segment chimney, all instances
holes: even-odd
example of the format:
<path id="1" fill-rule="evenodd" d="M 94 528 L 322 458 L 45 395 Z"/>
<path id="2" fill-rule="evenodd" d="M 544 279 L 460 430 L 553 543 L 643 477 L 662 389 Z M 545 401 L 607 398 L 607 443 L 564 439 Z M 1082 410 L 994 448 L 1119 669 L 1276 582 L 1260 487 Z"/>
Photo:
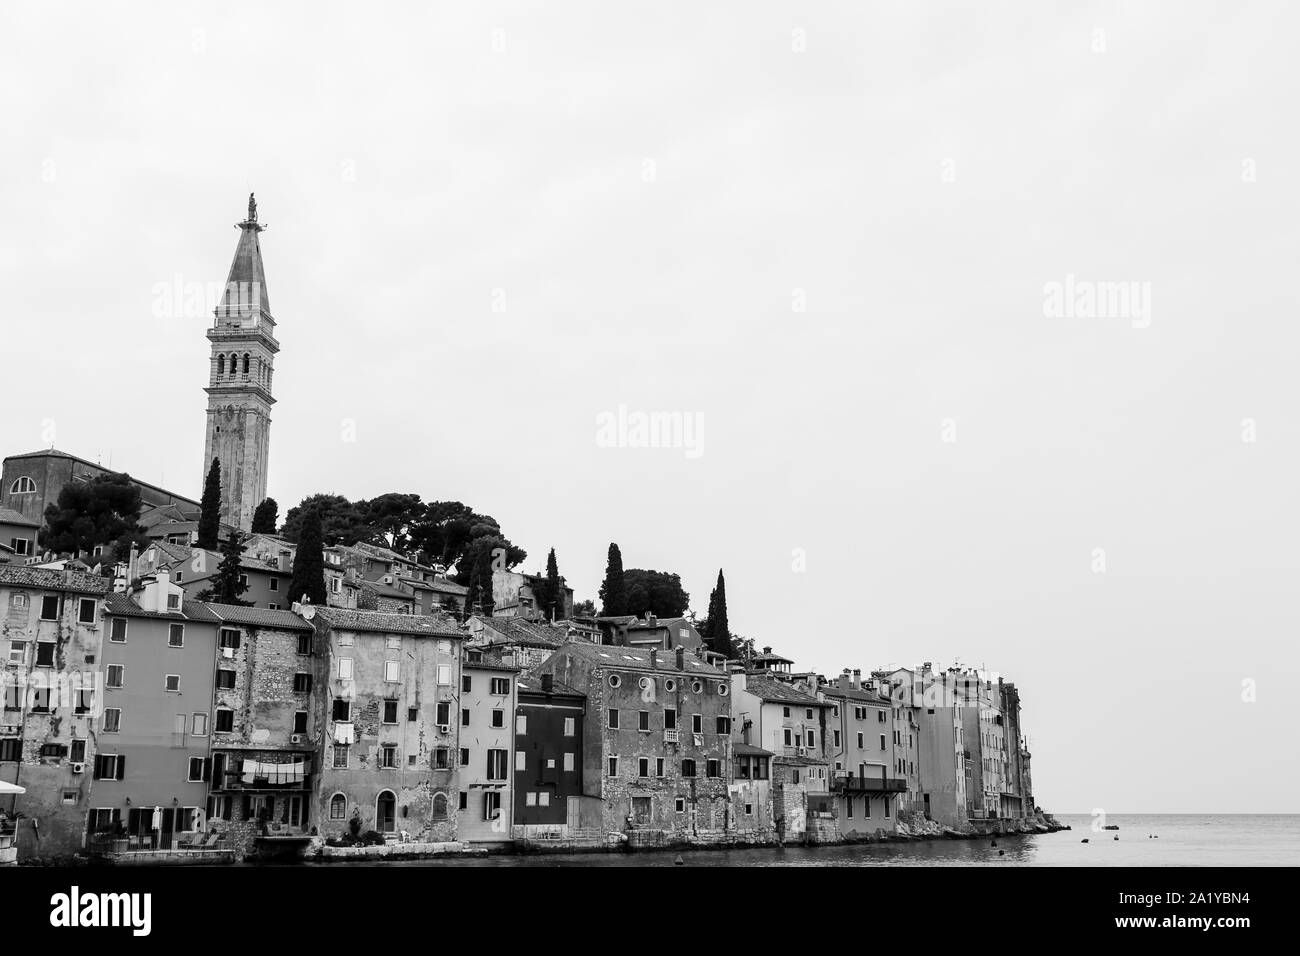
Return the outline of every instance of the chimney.
<path id="1" fill-rule="evenodd" d="M 549 673 L 545 673 L 540 676 L 541 688 L 543 692 L 549 694 L 553 692 L 553 675 Z"/>
<path id="2" fill-rule="evenodd" d="M 861 685 L 861 669 L 853 669 L 852 674 L 853 674 L 852 687 L 855 689 L 860 689 Z"/>
<path id="3" fill-rule="evenodd" d="M 676 668 L 680 671 L 685 671 L 685 649 L 679 646 L 676 650 Z"/>
<path id="4" fill-rule="evenodd" d="M 765 646 L 763 649 L 763 653 L 766 655 L 770 655 L 772 652 L 772 646 Z"/>
<path id="5" fill-rule="evenodd" d="M 650 648 L 649 654 L 650 665 L 653 669 L 657 667 L 657 648 Z"/>
<path id="6" fill-rule="evenodd" d="M 655 615 L 647 610 L 646 617 L 646 622 L 649 627 L 657 627 L 657 619 Z"/>
<path id="7" fill-rule="evenodd" d="M 138 572 L 139 551 L 137 545 L 133 543 L 130 549 L 126 572 L 128 585 L 134 580 Z"/>

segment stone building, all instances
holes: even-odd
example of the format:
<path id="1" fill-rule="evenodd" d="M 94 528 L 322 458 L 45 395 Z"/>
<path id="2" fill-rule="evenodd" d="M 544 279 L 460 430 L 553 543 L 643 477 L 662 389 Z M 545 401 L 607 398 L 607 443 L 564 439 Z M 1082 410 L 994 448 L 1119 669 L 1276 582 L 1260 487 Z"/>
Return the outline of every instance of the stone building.
<path id="1" fill-rule="evenodd" d="M 0 505 L 0 564 L 7 560 L 19 562 L 36 553 L 37 535 L 40 525 L 40 521 L 31 519 L 12 509 Z"/>
<path id="2" fill-rule="evenodd" d="M 602 829 L 608 838 L 622 833 L 634 844 L 724 841 L 734 829 L 728 787 L 731 771 L 731 685 L 727 675 L 679 649 L 673 653 L 572 642 L 560 647 L 531 673 L 538 677 L 546 674 L 586 696 L 586 734 L 583 742 L 584 794 L 602 799 Z"/>
<path id="3" fill-rule="evenodd" d="M 115 836 L 125 837 L 127 850 L 165 850 L 192 840 L 204 829 L 211 768 L 209 748 L 213 694 L 213 667 L 219 618 L 203 605 L 185 598 L 166 570 L 150 576 L 132 593 L 110 593 L 106 601 L 107 625 L 100 670 L 104 689 L 87 823 L 90 847 L 107 850 Z"/>
<path id="4" fill-rule="evenodd" d="M 246 531 L 250 528 L 253 512 L 266 495 L 273 380 L 273 363 L 280 346 L 274 335 L 276 323 L 271 313 L 259 237 L 265 227 L 257 221 L 257 206 L 250 195 L 248 217 L 237 225 L 241 231 L 223 295 L 214 312 L 214 323 L 206 334 L 211 344 L 205 448 L 200 478 L 200 488 L 214 458 L 220 460 L 222 481 L 221 520 Z"/>
<path id="5" fill-rule="evenodd" d="M 914 732 L 917 740 L 919 800 L 912 805 L 928 819 L 948 828 L 961 829 L 969 826 L 968 805 L 968 762 L 964 736 L 963 705 L 958 693 L 955 674 L 935 671 L 928 661 L 919 668 L 898 668 L 888 673 L 896 699 L 913 708 L 918 724 Z"/>
<path id="6" fill-rule="evenodd" d="M 318 699 L 323 735 L 321 746 L 322 768 L 316 790 L 318 826 L 322 836 L 334 839 L 374 830 L 387 839 L 439 843 L 456 839 L 460 788 L 458 776 L 462 631 L 438 617 L 307 606 L 300 611 L 316 627 L 321 683 Z"/>
<path id="7" fill-rule="evenodd" d="M 81 572 L 0 565 L 0 693 L 0 780 L 26 787 L 26 794 L 15 796 L 9 810 L 24 814 L 16 833 L 18 859 L 69 857 L 83 848 L 93 769 L 102 763 L 98 748 L 99 694 L 98 670 L 103 650 L 103 611 L 110 580 Z"/>
<path id="8" fill-rule="evenodd" d="M 869 682 L 862 682 L 860 671 L 846 672 L 835 681 L 822 686 L 824 698 L 833 704 L 828 744 L 832 768 L 831 786 L 840 833 L 846 837 L 876 835 L 879 831 L 894 832 L 898 818 L 897 803 L 906 790 L 906 781 L 899 773 L 895 747 L 899 733 L 895 726 L 893 702 Z"/>
<path id="9" fill-rule="evenodd" d="M 224 836 L 239 855 L 292 855 L 304 849 L 313 825 L 314 785 L 319 775 L 320 691 L 323 664 L 312 625 L 289 611 L 208 603 L 207 608 L 219 619 L 215 665 L 213 716 L 211 739 L 211 787 L 208 805 L 209 831 Z"/>

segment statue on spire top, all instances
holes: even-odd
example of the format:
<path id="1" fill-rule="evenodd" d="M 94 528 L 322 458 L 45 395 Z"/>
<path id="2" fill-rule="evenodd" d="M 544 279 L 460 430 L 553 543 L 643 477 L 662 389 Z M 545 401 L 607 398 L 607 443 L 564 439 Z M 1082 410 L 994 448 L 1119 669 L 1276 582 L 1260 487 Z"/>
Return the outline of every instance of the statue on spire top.
<path id="1" fill-rule="evenodd" d="M 257 205 L 253 193 L 250 192 L 248 210 L 248 222 L 257 222 Z"/>

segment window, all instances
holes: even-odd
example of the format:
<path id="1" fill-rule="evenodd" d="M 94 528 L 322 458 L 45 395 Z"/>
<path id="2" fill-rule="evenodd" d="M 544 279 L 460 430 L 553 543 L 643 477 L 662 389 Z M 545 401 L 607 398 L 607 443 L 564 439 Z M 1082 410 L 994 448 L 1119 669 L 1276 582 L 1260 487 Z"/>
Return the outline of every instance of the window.
<path id="1" fill-rule="evenodd" d="M 206 736 L 208 731 L 208 715 L 204 713 L 196 713 L 192 715 L 191 728 L 191 732 L 193 736 Z"/>
<path id="2" fill-rule="evenodd" d="M 236 685 L 236 672 L 233 670 L 219 668 L 216 673 L 216 687 L 219 689 L 234 689 Z"/>
<path id="3" fill-rule="evenodd" d="M 576 735 L 576 719 L 572 717 L 566 717 L 564 720 L 564 736 L 572 737 Z"/>
<path id="4" fill-rule="evenodd" d="M 10 599 L 10 607 L 17 609 L 23 609 L 27 607 L 27 595 L 22 592 L 12 592 Z"/>
<path id="5" fill-rule="evenodd" d="M 678 797 L 675 801 L 675 812 L 680 813 L 684 813 L 686 809 L 686 802 L 685 798 Z"/>
<path id="6" fill-rule="evenodd" d="M 682 760 L 681 767 L 681 772 L 683 777 L 692 778 L 696 776 L 696 764 L 694 759 L 688 758 Z"/>
<path id="7" fill-rule="evenodd" d="M 268 589 L 272 592 L 278 592 L 279 579 L 271 575 L 268 582 Z"/>
<path id="8" fill-rule="evenodd" d="M 388 724 L 396 724 L 398 721 L 398 701 L 389 699 L 383 701 L 383 723 Z"/>
<path id="9" fill-rule="evenodd" d="M 461 713 L 461 722 L 462 726 L 470 726 L 471 713 L 468 708 L 462 708 Z"/>
<path id="10" fill-rule="evenodd" d="M 608 711 L 608 727 L 611 729 L 619 729 L 619 711 L 615 708 L 610 708 Z"/>
<path id="11" fill-rule="evenodd" d="M 42 601 L 40 619 L 51 621 L 58 619 L 59 599 L 57 595 L 44 595 Z"/>
<path id="12" fill-rule="evenodd" d="M 638 777 L 650 777 L 650 759 L 646 757 L 640 757 L 638 760 Z"/>
<path id="13" fill-rule="evenodd" d="M 694 714 L 692 717 L 692 733 L 703 733 L 702 726 L 702 715 L 698 714 Z"/>
<path id="14" fill-rule="evenodd" d="M 179 610 L 181 606 L 181 596 L 173 593 L 167 595 L 167 606 L 168 610 Z"/>
<path id="15" fill-rule="evenodd" d="M 638 729 L 642 731 L 650 731 L 650 716 L 648 711 L 639 711 L 638 715 L 639 719 L 638 724 Z"/>
<path id="16" fill-rule="evenodd" d="M 230 709 L 217 709 L 215 716 L 214 732 L 233 732 L 233 723 L 234 711 Z"/>
<path id="17" fill-rule="evenodd" d="M 865 748 L 864 737 L 864 733 L 857 733 L 857 746 L 860 750 Z"/>
<path id="18" fill-rule="evenodd" d="M 788 747 L 792 745 L 792 732 L 790 728 L 784 728 L 784 745 Z"/>
<path id="19" fill-rule="evenodd" d="M 846 801 L 846 819 L 853 819 L 855 798 L 849 796 Z"/>
<path id="20" fill-rule="evenodd" d="M 17 738 L 5 738 L 0 741 L 0 762 L 18 762 L 21 758 L 21 740 Z"/>
<path id="21" fill-rule="evenodd" d="M 434 749 L 433 759 L 433 768 L 441 770 L 450 769 L 450 749 L 446 747 L 438 747 Z"/>
<path id="22" fill-rule="evenodd" d="M 833 731 L 833 745 L 837 750 L 840 746 L 841 740 L 841 733 L 838 729 Z"/>
<path id="23" fill-rule="evenodd" d="M 811 730 L 806 730 L 806 745 L 809 749 L 815 747 L 815 739 L 816 741 L 815 731 Z"/>
<path id="24" fill-rule="evenodd" d="M 394 745 L 382 745 L 380 752 L 380 767 L 384 769 L 395 769 L 398 764 L 397 747 Z"/>
<path id="25" fill-rule="evenodd" d="M 219 641 L 219 647 L 224 648 L 236 649 L 240 648 L 241 633 L 238 629 L 223 628 L 220 632 Z"/>
<path id="26" fill-rule="evenodd" d="M 37 641 L 36 646 L 36 666 L 53 667 L 55 662 L 55 643 L 47 641 Z"/>
<path id="27" fill-rule="evenodd" d="M 618 756 L 612 756 L 608 758 L 607 775 L 611 777 L 617 777 L 618 773 Z"/>
<path id="28" fill-rule="evenodd" d="M 346 769 L 348 766 L 349 750 L 349 745 L 343 744 L 335 744 L 333 748 L 333 769 Z"/>
<path id="29" fill-rule="evenodd" d="M 706 762 L 706 777 L 715 778 L 720 776 L 720 761 L 717 759 L 708 759 Z"/>
<path id="30" fill-rule="evenodd" d="M 353 658 L 340 658 L 338 662 L 339 670 L 339 680 L 353 680 Z"/>
<path id="31" fill-rule="evenodd" d="M 507 751 L 503 749 L 488 749 L 487 754 L 487 780 L 507 780 L 508 767 L 507 762 Z"/>
<path id="32" fill-rule="evenodd" d="M 201 757 L 189 757 L 188 782 L 199 782 L 203 780 L 204 759 Z"/>
<path id="33" fill-rule="evenodd" d="M 32 549 L 30 539 L 15 537 L 10 539 L 10 545 L 16 554 L 21 556 L 30 554 Z"/>
<path id="34" fill-rule="evenodd" d="M 96 601 L 92 599 L 83 598 L 79 600 L 78 619 L 79 623 L 91 624 L 95 623 L 97 617 L 96 612 Z"/>
<path id="35" fill-rule="evenodd" d="M 516 726 L 515 730 L 516 734 L 527 734 L 527 716 L 524 714 L 517 714 L 516 719 Z"/>
<path id="36" fill-rule="evenodd" d="M 332 705 L 332 720 L 346 722 L 350 720 L 350 715 L 351 701 L 340 698 L 334 698 Z"/>
<path id="37" fill-rule="evenodd" d="M 312 678 L 309 673 L 301 672 L 297 672 L 294 678 L 294 692 L 299 693 L 310 693 L 312 685 Z"/>
<path id="38" fill-rule="evenodd" d="M 729 735 L 731 731 L 731 718 L 727 716 L 718 716 L 716 719 L 716 732 L 721 735 Z"/>
<path id="39" fill-rule="evenodd" d="M 563 755 L 563 770 L 567 772 L 573 772 L 575 764 L 575 754 L 570 752 Z M 659 775 L 662 776 L 662 758 L 658 760 L 660 771 Z"/>
<path id="40" fill-rule="evenodd" d="M 526 760 L 526 752 L 522 750 L 517 750 L 515 753 L 515 772 L 522 772 L 527 769 Z"/>
<path id="41" fill-rule="evenodd" d="M 677 712 L 675 708 L 664 708 L 664 726 L 666 730 L 671 730 L 676 729 L 677 723 Z"/>
<path id="42" fill-rule="evenodd" d="M 787 706 L 783 708 L 783 717 L 788 718 L 791 716 L 791 709 Z"/>
<path id="43" fill-rule="evenodd" d="M 491 694 L 498 696 L 508 695 L 510 692 L 510 683 L 509 678 L 493 678 L 491 681 Z"/>
<path id="44" fill-rule="evenodd" d="M 126 618 L 118 617 L 112 619 L 110 627 L 110 641 L 114 643 L 125 643 L 126 641 L 128 622 Z"/>
<path id="45" fill-rule="evenodd" d="M 9 643 L 9 651 L 8 662 L 12 664 L 22 664 L 25 657 L 25 650 L 27 642 L 20 640 L 11 640 Z"/>
<path id="46" fill-rule="evenodd" d="M 436 705 L 436 716 L 435 723 L 442 725 L 446 725 L 450 723 L 450 702 L 441 702 Z"/>
<path id="47" fill-rule="evenodd" d="M 329 808 L 329 818 L 331 821 L 344 820 L 346 812 L 346 798 L 340 793 L 336 793 L 331 798 Z"/>
<path id="48" fill-rule="evenodd" d="M 448 665 L 439 665 L 437 669 L 437 684 L 446 686 L 452 684 L 452 678 L 451 667 Z"/>
<path id="49" fill-rule="evenodd" d="M 472 688 L 472 678 L 468 675 L 463 675 L 462 680 L 462 692 L 467 693 L 471 692 Z"/>
<path id="50" fill-rule="evenodd" d="M 385 661 L 384 670 L 384 675 L 385 682 L 396 683 L 400 681 L 400 661 L 389 660 L 391 661 Z"/>
<path id="51" fill-rule="evenodd" d="M 172 693 L 180 693 L 180 675 L 169 674 L 165 676 L 165 692 Z"/>
<path id="52" fill-rule="evenodd" d="M 408 721 L 414 722 L 419 719 L 419 710 L 415 707 L 410 707 L 408 710 Z"/>
<path id="53" fill-rule="evenodd" d="M 20 476 L 11 484 L 10 493 L 14 495 L 23 494 L 31 494 L 36 492 L 36 486 L 34 482 L 30 477 L 24 476 Z"/>
<path id="54" fill-rule="evenodd" d="M 459 766 L 468 766 L 470 762 L 470 752 L 469 748 L 460 748 L 460 757 Z"/>
<path id="55" fill-rule="evenodd" d="M 121 720 L 121 708 L 106 708 L 103 713 L 103 732 L 108 733 L 116 733 L 120 732 Z"/>
<path id="56" fill-rule="evenodd" d="M 96 756 L 93 775 L 93 779 L 110 780 L 124 780 L 125 757 L 112 754 L 101 754 Z"/>
<path id="57" fill-rule="evenodd" d="M 494 820 L 500 815 L 501 795 L 500 791 L 486 791 L 484 794 L 484 820 Z"/>
<path id="58" fill-rule="evenodd" d="M 297 648 L 297 654 L 304 656 L 310 656 L 312 652 L 312 634 L 308 633 L 304 633 L 298 635 Z"/>
<path id="59" fill-rule="evenodd" d="M 460 791 L 459 796 L 459 809 L 464 810 L 468 809 L 468 791 Z"/>
<path id="60" fill-rule="evenodd" d="M 293 734 L 298 735 L 305 735 L 307 731 L 308 712 L 304 711 L 296 711 L 294 717 Z"/>
<path id="61" fill-rule="evenodd" d="M 886 749 L 886 736 L 883 734 L 879 735 L 880 747 L 882 751 Z"/>
<path id="62" fill-rule="evenodd" d="M 85 762 L 87 741 L 83 739 L 76 739 L 71 742 L 70 761 L 76 763 Z"/>

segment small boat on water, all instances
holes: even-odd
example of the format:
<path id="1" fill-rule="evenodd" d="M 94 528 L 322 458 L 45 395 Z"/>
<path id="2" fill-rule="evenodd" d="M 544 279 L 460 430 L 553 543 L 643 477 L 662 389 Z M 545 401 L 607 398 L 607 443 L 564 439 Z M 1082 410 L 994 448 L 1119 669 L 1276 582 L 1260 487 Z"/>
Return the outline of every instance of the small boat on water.
<path id="1" fill-rule="evenodd" d="M 1102 829 L 1109 831 L 1116 831 L 1120 829 L 1118 825 L 1106 825 Z"/>

